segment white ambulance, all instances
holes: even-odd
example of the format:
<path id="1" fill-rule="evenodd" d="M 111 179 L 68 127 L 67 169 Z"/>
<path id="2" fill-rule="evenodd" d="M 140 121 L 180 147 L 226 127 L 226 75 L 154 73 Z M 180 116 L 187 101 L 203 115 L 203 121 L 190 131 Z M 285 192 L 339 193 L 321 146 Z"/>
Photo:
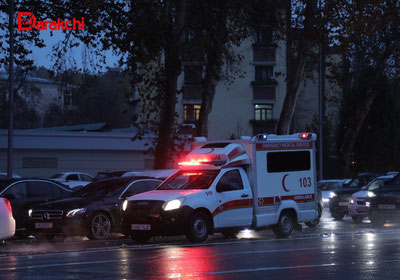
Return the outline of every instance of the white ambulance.
<path id="1" fill-rule="evenodd" d="M 253 137 L 242 137 L 242 140 L 220 141 L 207 142 L 203 137 L 193 143 L 194 149 L 188 154 L 185 160 L 179 163 L 179 170 L 168 178 L 155 190 L 130 197 L 123 203 L 122 226 L 124 232 L 132 237 L 138 242 L 146 242 L 154 235 L 177 235 L 184 234 L 191 242 L 203 242 L 211 233 L 220 232 L 228 236 L 232 236 L 242 229 L 249 228 L 257 229 L 272 228 L 278 237 L 285 237 L 290 235 L 298 223 L 314 221 L 318 216 L 316 181 L 315 145 L 316 135 L 311 133 L 299 133 L 291 135 L 270 135 L 264 134 Z"/>

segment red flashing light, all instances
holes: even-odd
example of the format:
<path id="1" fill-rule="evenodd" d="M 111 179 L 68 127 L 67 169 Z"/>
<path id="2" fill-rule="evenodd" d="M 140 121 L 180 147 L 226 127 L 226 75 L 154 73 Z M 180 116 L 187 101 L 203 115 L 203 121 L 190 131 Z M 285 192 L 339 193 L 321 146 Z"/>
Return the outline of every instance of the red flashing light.
<path id="1" fill-rule="evenodd" d="M 203 163 L 209 162 L 208 160 L 204 159 L 192 159 L 189 161 L 183 162 L 179 162 L 178 165 L 185 166 L 192 166 L 201 165 Z"/>
<path id="2" fill-rule="evenodd" d="M 299 138 L 302 139 L 310 139 L 312 135 L 309 133 L 300 133 Z"/>
<path id="3" fill-rule="evenodd" d="M 10 201 L 4 198 L 3 198 L 5 202 L 5 203 L 8 208 L 10 212 L 11 213 L 12 213 L 12 209 Z"/>
<path id="4" fill-rule="evenodd" d="M 204 173 L 184 173 L 181 175 L 186 176 L 192 176 L 201 175 Z"/>

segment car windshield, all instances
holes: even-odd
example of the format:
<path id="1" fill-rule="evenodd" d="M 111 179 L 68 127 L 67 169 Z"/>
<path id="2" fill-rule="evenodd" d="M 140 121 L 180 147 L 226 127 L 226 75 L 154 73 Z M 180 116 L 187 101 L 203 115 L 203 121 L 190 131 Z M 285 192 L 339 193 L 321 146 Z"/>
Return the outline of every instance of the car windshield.
<path id="1" fill-rule="evenodd" d="M 162 183 L 156 190 L 171 190 L 192 189 L 208 189 L 215 178 L 219 172 L 219 170 L 204 170 L 200 171 L 180 171 Z"/>
<path id="2" fill-rule="evenodd" d="M 73 194 L 73 196 L 84 197 L 109 197 L 118 196 L 123 191 L 126 186 L 126 180 L 103 180 L 105 181 L 100 181 L 89 184 L 80 189 Z"/>
<path id="3" fill-rule="evenodd" d="M 64 175 L 62 174 L 56 174 L 51 177 L 49 178 L 53 179 L 57 179 L 62 177 Z"/>
<path id="4" fill-rule="evenodd" d="M 377 189 L 384 181 L 388 181 L 389 179 L 387 178 L 385 179 L 377 179 L 373 181 L 368 185 L 365 188 L 365 190 L 372 191 Z"/>
<path id="5" fill-rule="evenodd" d="M 358 188 L 362 187 L 366 185 L 373 179 L 377 177 L 378 176 L 369 175 L 371 176 L 363 176 L 357 177 L 353 179 L 346 185 L 343 187 L 350 188 Z"/>

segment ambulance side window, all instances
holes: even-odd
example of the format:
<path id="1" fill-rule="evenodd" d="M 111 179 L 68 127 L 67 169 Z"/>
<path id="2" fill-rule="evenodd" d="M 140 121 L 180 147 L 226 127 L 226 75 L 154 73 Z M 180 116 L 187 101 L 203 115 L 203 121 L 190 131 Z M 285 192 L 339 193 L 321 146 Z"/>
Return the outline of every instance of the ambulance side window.
<path id="1" fill-rule="evenodd" d="M 243 185 L 241 177 L 239 170 L 232 170 L 227 172 L 220 178 L 220 179 L 216 187 L 216 191 L 219 192 L 241 190 L 243 189 Z"/>

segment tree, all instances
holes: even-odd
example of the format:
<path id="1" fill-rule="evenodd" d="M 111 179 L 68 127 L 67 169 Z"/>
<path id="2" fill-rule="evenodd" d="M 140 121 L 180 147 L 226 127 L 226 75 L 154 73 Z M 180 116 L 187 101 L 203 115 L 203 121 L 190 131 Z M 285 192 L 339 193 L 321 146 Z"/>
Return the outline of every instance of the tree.
<path id="1" fill-rule="evenodd" d="M 264 0 L 241 1 L 231 0 L 229 1 L 223 0 L 217 1 L 191 1 L 188 33 L 193 37 L 188 44 L 189 53 L 193 53 L 196 58 L 200 55 L 201 66 L 205 69 L 202 81 L 202 100 L 199 118 L 196 128 L 196 135 L 201 136 L 208 136 L 208 117 L 212 109 L 212 105 L 217 84 L 221 81 L 229 83 L 236 79 L 240 78 L 242 73 L 238 66 L 243 57 L 238 51 L 239 47 L 244 40 L 251 40 L 258 29 L 265 29 L 278 31 L 279 25 L 279 11 L 281 6 L 274 1 Z"/>
<path id="2" fill-rule="evenodd" d="M 343 119 L 341 125 L 344 129 L 340 143 L 338 154 L 338 176 L 344 176 L 348 173 L 351 156 L 361 128 L 376 98 L 380 93 L 380 84 L 382 79 L 396 77 L 399 72 L 397 61 L 399 61 L 400 39 L 399 27 L 400 19 L 399 1 L 350 1 L 342 0 L 335 4 L 328 2 L 326 8 L 327 21 L 330 27 L 329 42 L 336 51 L 343 53 L 341 67 L 332 67 L 332 78 L 342 87 L 344 96 L 350 96 L 361 93 L 361 98 L 353 99 L 353 102 L 343 103 L 342 110 L 351 112 L 346 119 Z M 399 85 L 397 80 L 393 86 Z M 344 97 L 344 101 L 349 100 Z"/>
<path id="3" fill-rule="evenodd" d="M 286 69 L 286 94 L 282 110 L 277 125 L 277 134 L 288 134 L 296 106 L 300 85 L 305 76 L 307 62 L 311 60 L 317 46 L 318 38 L 318 28 L 317 23 L 318 13 L 316 0 L 286 0 L 286 12 L 285 16 L 286 24 Z"/>

